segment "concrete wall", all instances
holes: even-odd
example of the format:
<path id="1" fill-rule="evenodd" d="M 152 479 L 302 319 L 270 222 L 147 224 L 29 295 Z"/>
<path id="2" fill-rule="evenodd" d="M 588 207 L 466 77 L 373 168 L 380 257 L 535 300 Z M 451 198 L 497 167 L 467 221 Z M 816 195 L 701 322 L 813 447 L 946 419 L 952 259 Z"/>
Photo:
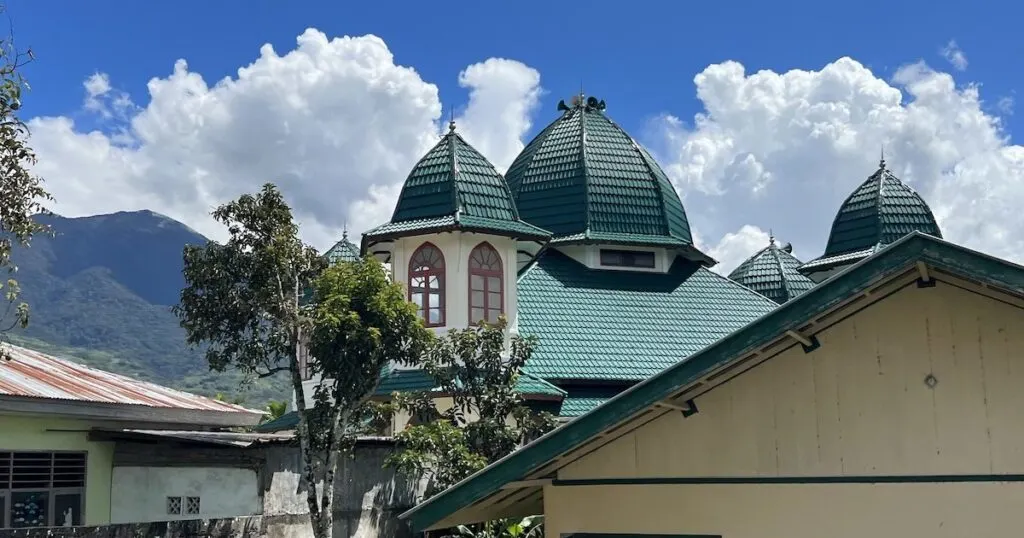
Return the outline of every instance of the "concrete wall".
<path id="1" fill-rule="evenodd" d="M 230 518 L 238 516 L 260 514 L 262 510 L 258 493 L 257 472 L 251 469 L 237 469 L 222 467 L 195 468 L 181 467 L 116 467 L 113 471 L 111 495 L 111 523 L 132 523 L 179 520 Z M 168 496 L 182 498 L 181 514 L 176 515 L 168 513 Z M 186 513 L 186 497 L 200 497 L 200 510 L 198 514 Z"/>
<path id="2" fill-rule="evenodd" d="M 359 442 L 352 457 L 341 459 L 335 482 L 334 512 L 335 522 L 334 537 L 339 538 L 403 538 L 412 536 L 406 524 L 397 519 L 400 514 L 413 506 L 425 488 L 423 484 L 412 484 L 383 466 L 385 458 L 394 448 L 393 442 Z M 291 523 L 276 523 L 277 535 L 297 538 L 308 536 L 308 510 L 305 481 L 301 479 L 302 462 L 298 446 L 276 445 L 265 449 L 266 460 L 261 487 L 262 491 L 264 516 L 278 518 L 289 515 Z"/>
<path id="3" fill-rule="evenodd" d="M 195 520 L 157 523 L 120 524 L 66 528 L 8 529 L 0 529 L 0 538 L 196 538 L 290 538 L 294 535 L 278 533 L 283 519 L 254 516 L 219 520 Z"/>
<path id="4" fill-rule="evenodd" d="M 91 525 L 108 524 L 110 515 L 110 493 L 112 461 L 114 448 L 113 443 L 89 441 L 87 430 L 96 425 L 87 421 L 59 419 L 43 416 L 0 416 L 0 451 L 87 451 L 87 461 L 84 521 Z"/>

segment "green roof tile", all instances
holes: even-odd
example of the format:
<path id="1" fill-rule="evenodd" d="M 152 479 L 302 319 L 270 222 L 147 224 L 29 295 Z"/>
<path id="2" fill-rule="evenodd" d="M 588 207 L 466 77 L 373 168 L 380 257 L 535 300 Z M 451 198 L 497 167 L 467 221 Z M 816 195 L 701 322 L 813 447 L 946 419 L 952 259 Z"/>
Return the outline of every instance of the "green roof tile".
<path id="1" fill-rule="evenodd" d="M 912 232 L 917 231 L 941 238 L 941 232 L 930 208 L 917 192 L 900 180 L 887 169 L 883 160 L 876 171 L 849 196 L 841 206 L 834 220 L 824 255 L 800 267 L 805 274 L 809 269 L 822 269 L 862 259 Z"/>
<path id="2" fill-rule="evenodd" d="M 629 387 L 582 387 L 580 388 L 571 388 L 567 389 L 567 395 L 563 401 L 558 415 L 561 417 L 573 418 L 584 414 L 620 393 Z"/>
<path id="3" fill-rule="evenodd" d="M 801 261 L 791 254 L 791 245 L 777 246 L 773 237 L 768 246 L 754 254 L 730 273 L 729 278 L 755 291 L 779 304 L 783 304 L 813 287 L 815 283 L 797 270 L 801 265 Z"/>
<path id="4" fill-rule="evenodd" d="M 343 233 L 343 238 L 325 252 L 323 256 L 332 264 L 343 262 L 359 261 L 361 259 L 359 247 L 348 240 L 347 231 Z"/>
<path id="5" fill-rule="evenodd" d="M 651 244 L 692 246 L 693 242 L 686 214 L 674 187 L 650 154 L 604 114 L 604 103 L 592 98 L 577 99 L 571 108 L 560 103 L 563 114 L 534 138 L 514 161 L 506 176 L 520 215 L 526 221 L 550 231 L 559 239 L 570 237 L 595 242 L 615 242 L 620 236 Z"/>
<path id="6" fill-rule="evenodd" d="M 609 380 L 632 381 L 645 379 L 773 309 L 777 304 L 746 288 L 694 263 L 677 258 L 668 274 L 592 270 L 556 250 L 547 250 L 538 261 L 521 275 L 518 282 L 518 324 L 520 334 L 539 337 L 538 345 L 526 366 L 526 371 L 547 380 L 561 384 L 561 380 Z"/>
<path id="7" fill-rule="evenodd" d="M 388 396 L 395 392 L 433 391 L 438 389 L 432 377 L 422 370 L 416 369 L 395 369 L 383 377 L 375 396 Z M 536 376 L 523 372 L 516 382 L 516 391 L 527 396 L 564 396 L 566 392 Z"/>
<path id="8" fill-rule="evenodd" d="M 449 131 L 415 166 L 406 179 L 390 222 L 367 232 L 364 236 L 372 240 L 408 234 L 418 234 L 457 229 L 545 240 L 550 237 L 550 233 L 520 220 L 506 182 L 490 162 L 465 141 L 455 130 L 453 122 Z"/>

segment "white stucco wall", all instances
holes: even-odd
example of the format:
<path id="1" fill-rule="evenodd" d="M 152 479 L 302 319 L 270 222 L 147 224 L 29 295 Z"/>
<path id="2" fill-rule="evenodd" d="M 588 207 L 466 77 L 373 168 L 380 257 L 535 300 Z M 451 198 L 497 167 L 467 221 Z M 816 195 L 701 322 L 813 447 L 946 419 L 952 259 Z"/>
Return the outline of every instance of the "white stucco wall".
<path id="1" fill-rule="evenodd" d="M 568 246 L 557 247 L 557 250 L 570 257 L 589 268 L 612 271 L 622 271 L 656 273 L 667 273 L 676 257 L 670 254 L 667 249 L 661 248 L 614 245 L 570 245 Z M 600 261 L 600 253 L 601 249 L 619 250 L 641 252 L 653 252 L 655 256 L 655 267 L 651 268 L 637 267 L 622 267 L 602 265 Z"/>
<path id="2" fill-rule="evenodd" d="M 504 293 L 504 313 L 508 321 L 510 334 L 518 334 L 517 313 L 517 294 L 516 281 L 518 269 L 517 256 L 517 242 L 510 238 L 486 234 L 458 232 L 448 232 L 400 238 L 392 244 L 375 246 L 374 250 L 391 250 L 392 279 L 406 287 L 408 283 L 408 265 L 413 252 L 428 241 L 441 250 L 445 261 L 445 305 L 446 314 L 444 326 L 431 328 L 436 334 L 441 335 L 454 328 L 465 328 L 469 326 L 469 255 L 476 246 L 486 241 L 500 254 L 504 273 L 503 283 Z M 319 375 L 302 383 L 307 409 L 314 404 L 313 393 L 320 382 Z M 291 409 L 296 409 L 294 392 Z"/>
<path id="3" fill-rule="evenodd" d="M 260 514 L 261 508 L 256 471 L 249 469 L 224 468 L 138 467 L 114 467 L 113 472 L 111 494 L 111 523 L 131 523 L 208 518 L 220 518 Z M 201 498 L 199 514 L 186 514 L 183 506 L 181 515 L 171 515 L 167 513 L 167 497 L 182 497 L 197 496 Z"/>

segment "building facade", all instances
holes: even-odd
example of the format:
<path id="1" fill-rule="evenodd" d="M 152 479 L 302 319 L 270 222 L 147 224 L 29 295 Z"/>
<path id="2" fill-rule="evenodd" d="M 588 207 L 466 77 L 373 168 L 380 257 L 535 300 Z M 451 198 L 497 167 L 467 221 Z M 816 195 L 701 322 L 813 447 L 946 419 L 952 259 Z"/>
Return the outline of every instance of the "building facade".
<path id="1" fill-rule="evenodd" d="M 129 466 L 119 459 L 123 448 L 111 433 L 141 430 L 213 430 L 256 425 L 264 413 L 102 371 L 5 343 L 10 360 L 0 360 L 0 528 L 54 527 L 249 515 L 260 506 L 243 500 L 258 493 L 255 468 L 190 458 L 187 451 L 178 453 L 181 460 L 173 465 L 139 462 Z M 144 452 L 158 452 L 162 445 L 151 440 Z M 230 498 L 241 499 L 244 506 L 223 506 Z"/>

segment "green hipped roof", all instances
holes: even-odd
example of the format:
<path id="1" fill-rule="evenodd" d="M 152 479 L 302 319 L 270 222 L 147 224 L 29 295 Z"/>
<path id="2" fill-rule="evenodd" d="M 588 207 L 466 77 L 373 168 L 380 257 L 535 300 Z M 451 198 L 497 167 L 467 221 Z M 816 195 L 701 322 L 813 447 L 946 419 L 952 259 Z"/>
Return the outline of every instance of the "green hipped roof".
<path id="1" fill-rule="evenodd" d="M 388 396 L 395 392 L 438 391 L 437 383 L 427 372 L 417 369 L 394 369 L 382 379 L 375 396 Z M 533 375 L 523 372 L 517 380 L 516 391 L 525 396 L 553 396 L 560 397 L 565 395 L 565 391 Z"/>
<path id="2" fill-rule="evenodd" d="M 570 387 L 566 389 L 566 395 L 562 402 L 558 417 L 574 418 L 584 414 L 624 391 L 629 386 L 597 386 L 595 387 Z"/>
<path id="3" fill-rule="evenodd" d="M 448 133 L 414 167 L 405 182 L 390 222 L 363 234 L 369 239 L 377 239 L 458 229 L 524 238 L 545 240 L 551 236 L 548 232 L 524 222 L 520 219 L 506 182 L 489 161 L 471 146 L 456 132 L 453 122 Z"/>
<path id="4" fill-rule="evenodd" d="M 649 153 L 604 114 L 604 102 L 591 97 L 585 100 L 581 96 L 575 99 L 572 107 L 559 103 L 562 115 L 538 134 L 524 149 L 509 168 L 506 178 L 522 220 L 550 231 L 560 243 L 568 239 L 598 242 L 627 242 L 635 244 L 651 244 L 692 248 L 693 242 L 687 217 L 677 193 L 665 174 Z"/>
<path id="5" fill-rule="evenodd" d="M 323 254 L 323 257 L 327 259 L 329 263 L 333 264 L 341 262 L 347 262 L 358 261 L 361 259 L 359 247 L 348 240 L 347 231 L 345 231 L 341 240 L 334 245 Z"/>
<path id="6" fill-rule="evenodd" d="M 834 220 L 824 254 L 802 266 L 801 271 L 822 270 L 862 259 L 908 234 L 916 231 L 942 238 L 941 232 L 930 208 L 917 192 L 897 178 L 886 166 L 883 158 L 879 165 L 879 169 L 855 190 L 842 204 Z"/>
<path id="7" fill-rule="evenodd" d="M 638 384 L 590 412 L 554 430 L 405 513 L 399 517 L 409 520 L 415 532 L 425 529 L 466 507 L 499 492 L 504 485 L 527 477 L 558 457 L 591 441 L 594 437 L 669 398 L 712 372 L 717 371 L 742 358 L 753 349 L 766 345 L 788 330 L 802 325 L 852 297 L 867 290 L 875 283 L 901 274 L 918 261 L 946 272 L 1016 293 L 1024 291 L 1024 267 L 985 255 L 918 232 L 913 232 L 869 258 L 856 264 L 761 318 L 647 380 Z"/>
<path id="8" fill-rule="evenodd" d="M 520 276 L 517 285 L 519 334 L 536 336 L 539 341 L 525 368 L 527 372 L 560 385 L 566 380 L 638 381 L 649 377 L 773 309 L 777 305 L 762 296 L 697 264 L 678 257 L 667 274 L 639 272 L 593 270 L 552 248 Z"/>
<path id="9" fill-rule="evenodd" d="M 755 291 L 781 305 L 813 287 L 815 283 L 798 271 L 802 262 L 791 254 L 792 247 L 788 244 L 780 247 L 772 237 L 768 246 L 754 254 L 730 273 L 729 278 Z"/>
<path id="10" fill-rule="evenodd" d="M 422 370 L 416 369 L 395 369 L 382 375 L 381 381 L 373 396 L 386 397 L 391 395 L 395 392 L 409 392 L 432 391 L 437 389 L 436 384 L 431 376 Z M 539 396 L 561 398 L 565 396 L 566 392 L 551 384 L 535 376 L 524 372 L 519 377 L 516 384 L 516 391 L 525 396 Z M 280 417 L 257 426 L 254 431 L 262 433 L 290 430 L 295 429 L 298 423 L 298 415 L 296 411 L 292 411 Z"/>

